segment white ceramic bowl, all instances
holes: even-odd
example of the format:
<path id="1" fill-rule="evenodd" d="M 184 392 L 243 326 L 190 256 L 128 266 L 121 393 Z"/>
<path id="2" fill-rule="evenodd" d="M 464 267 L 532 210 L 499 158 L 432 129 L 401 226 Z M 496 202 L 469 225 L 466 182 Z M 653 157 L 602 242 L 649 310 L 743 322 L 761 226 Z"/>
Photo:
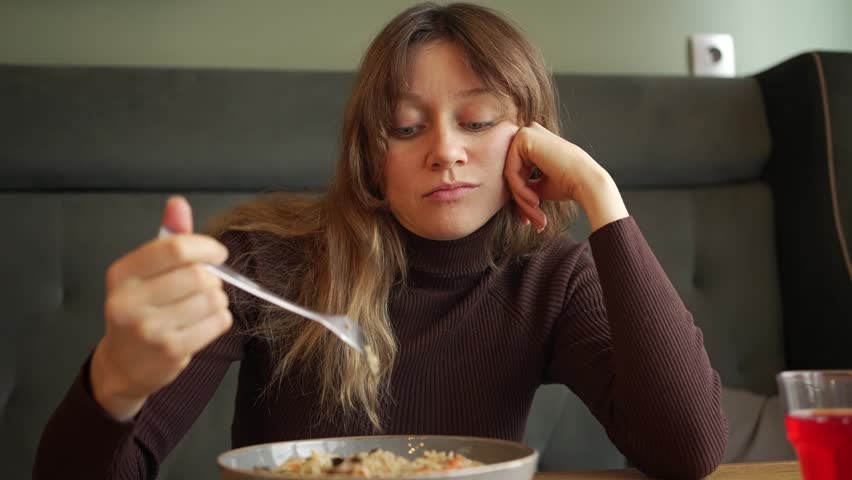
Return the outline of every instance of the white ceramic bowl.
<path id="1" fill-rule="evenodd" d="M 218 461 L 222 480 L 264 480 L 281 477 L 269 472 L 255 471 L 256 467 L 275 467 L 293 457 L 307 457 L 314 451 L 321 453 L 332 453 L 342 457 L 378 448 L 411 459 L 421 456 L 426 450 L 451 451 L 486 464 L 484 466 L 461 469 L 443 473 L 424 474 L 413 477 L 404 477 L 409 480 L 413 478 L 446 478 L 472 480 L 531 480 L 535 473 L 539 454 L 533 449 L 519 443 L 502 440 L 473 437 L 427 435 L 423 436 L 388 436 L 346 437 L 272 443 L 246 447 L 229 451 L 219 456 Z M 314 479 L 321 478 L 341 480 L 342 476 L 308 477 Z"/>

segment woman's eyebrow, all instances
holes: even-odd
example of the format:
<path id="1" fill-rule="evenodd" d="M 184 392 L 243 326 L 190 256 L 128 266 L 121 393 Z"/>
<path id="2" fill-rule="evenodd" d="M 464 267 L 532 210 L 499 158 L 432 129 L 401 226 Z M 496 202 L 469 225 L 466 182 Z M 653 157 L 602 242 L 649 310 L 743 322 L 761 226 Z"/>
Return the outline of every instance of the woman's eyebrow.
<path id="1" fill-rule="evenodd" d="M 488 95 L 492 92 L 483 87 L 479 87 L 461 91 L 453 94 L 452 98 L 467 98 L 482 95 Z M 400 96 L 400 101 L 408 101 L 416 103 L 422 103 L 422 97 L 412 92 L 403 92 Z"/>
<path id="2" fill-rule="evenodd" d="M 482 95 L 487 95 L 492 93 L 488 89 L 481 87 L 475 88 L 456 93 L 453 97 L 460 98 L 465 98 L 477 96 Z"/>

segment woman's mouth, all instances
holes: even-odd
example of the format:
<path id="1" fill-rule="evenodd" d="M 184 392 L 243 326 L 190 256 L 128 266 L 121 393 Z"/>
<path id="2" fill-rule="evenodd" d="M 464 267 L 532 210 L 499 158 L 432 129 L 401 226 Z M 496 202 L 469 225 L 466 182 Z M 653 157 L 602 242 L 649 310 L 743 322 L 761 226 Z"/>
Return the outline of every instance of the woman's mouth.
<path id="1" fill-rule="evenodd" d="M 424 197 L 430 200 L 441 202 L 446 202 L 458 200 L 462 198 L 469 193 L 476 189 L 480 185 L 462 182 L 453 182 L 455 183 L 446 184 L 439 186 L 428 193 Z"/>

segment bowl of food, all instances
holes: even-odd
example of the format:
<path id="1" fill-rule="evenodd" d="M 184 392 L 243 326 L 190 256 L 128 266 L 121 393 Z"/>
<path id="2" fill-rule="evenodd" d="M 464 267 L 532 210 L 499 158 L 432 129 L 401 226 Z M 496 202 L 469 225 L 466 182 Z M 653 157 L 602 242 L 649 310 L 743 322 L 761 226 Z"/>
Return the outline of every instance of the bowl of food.
<path id="1" fill-rule="evenodd" d="M 422 478 L 426 479 L 445 478 L 473 480 L 479 479 L 500 480 L 531 480 L 537 467 L 538 453 L 533 449 L 519 443 L 503 440 L 474 437 L 427 435 L 410 436 L 391 436 L 346 437 L 271 443 L 241 448 L 225 452 L 217 458 L 222 480 L 315 479 L 369 478 L 400 479 Z"/>

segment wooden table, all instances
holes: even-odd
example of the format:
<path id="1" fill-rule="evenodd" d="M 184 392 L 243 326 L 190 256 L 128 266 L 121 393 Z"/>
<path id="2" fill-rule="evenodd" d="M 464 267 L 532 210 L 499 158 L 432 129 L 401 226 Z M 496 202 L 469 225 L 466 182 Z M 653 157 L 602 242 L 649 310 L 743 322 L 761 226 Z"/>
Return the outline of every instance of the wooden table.
<path id="1" fill-rule="evenodd" d="M 798 462 L 792 461 L 787 462 L 747 463 L 721 465 L 716 471 L 706 479 L 710 480 L 802 480 Z M 616 480 L 647 479 L 644 475 L 633 469 L 621 470 L 601 471 L 589 472 L 541 473 L 536 475 L 534 480 Z"/>

